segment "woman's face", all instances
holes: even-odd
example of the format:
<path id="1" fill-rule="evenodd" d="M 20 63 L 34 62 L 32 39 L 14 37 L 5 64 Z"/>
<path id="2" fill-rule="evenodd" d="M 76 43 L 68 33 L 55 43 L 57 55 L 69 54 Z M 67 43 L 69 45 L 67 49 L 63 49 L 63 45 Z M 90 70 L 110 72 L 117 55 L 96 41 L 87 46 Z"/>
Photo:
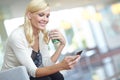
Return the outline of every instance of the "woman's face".
<path id="1" fill-rule="evenodd" d="M 46 26 L 46 25 L 49 21 L 50 12 L 50 8 L 48 6 L 46 9 L 41 11 L 41 10 L 37 12 L 33 13 L 30 13 L 29 17 L 30 15 L 30 19 L 33 29 L 38 30 L 44 30 Z"/>

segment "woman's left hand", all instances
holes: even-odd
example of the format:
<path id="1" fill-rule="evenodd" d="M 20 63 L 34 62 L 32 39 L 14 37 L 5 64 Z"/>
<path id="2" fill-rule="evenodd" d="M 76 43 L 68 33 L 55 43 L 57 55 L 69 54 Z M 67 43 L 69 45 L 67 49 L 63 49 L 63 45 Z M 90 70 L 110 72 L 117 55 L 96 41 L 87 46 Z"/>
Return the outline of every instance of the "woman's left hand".
<path id="1" fill-rule="evenodd" d="M 64 45 L 65 47 L 66 41 L 64 37 L 60 31 L 56 29 L 52 30 L 51 30 L 49 34 L 50 39 L 54 40 L 52 39 L 58 39 L 60 41 L 60 45 Z"/>

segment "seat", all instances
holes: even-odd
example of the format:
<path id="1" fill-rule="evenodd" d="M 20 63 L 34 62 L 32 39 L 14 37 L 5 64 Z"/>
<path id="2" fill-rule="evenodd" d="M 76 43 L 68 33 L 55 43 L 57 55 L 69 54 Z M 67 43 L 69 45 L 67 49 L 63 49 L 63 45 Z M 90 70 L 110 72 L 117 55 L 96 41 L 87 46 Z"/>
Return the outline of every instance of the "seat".
<path id="1" fill-rule="evenodd" d="M 25 67 L 24 66 L 21 66 L 13 68 L 3 71 L 0 71 L 0 80 L 30 80 L 29 77 L 29 76 Z"/>

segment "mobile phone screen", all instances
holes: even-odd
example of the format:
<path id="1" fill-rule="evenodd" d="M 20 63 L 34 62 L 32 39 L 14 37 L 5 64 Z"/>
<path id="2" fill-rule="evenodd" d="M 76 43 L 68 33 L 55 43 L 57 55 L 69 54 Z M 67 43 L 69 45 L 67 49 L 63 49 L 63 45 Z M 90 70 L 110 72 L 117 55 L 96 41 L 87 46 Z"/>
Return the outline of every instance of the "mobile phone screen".
<path id="1" fill-rule="evenodd" d="M 82 50 L 78 52 L 77 51 L 76 55 L 81 55 L 83 52 L 83 50 Z"/>

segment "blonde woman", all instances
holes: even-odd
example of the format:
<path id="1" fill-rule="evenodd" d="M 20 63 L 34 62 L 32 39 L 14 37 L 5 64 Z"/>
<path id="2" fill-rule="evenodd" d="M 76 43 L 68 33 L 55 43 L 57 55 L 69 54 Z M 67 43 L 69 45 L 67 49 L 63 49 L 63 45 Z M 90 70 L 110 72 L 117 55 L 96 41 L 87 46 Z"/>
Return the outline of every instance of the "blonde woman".
<path id="1" fill-rule="evenodd" d="M 6 48 L 2 70 L 4 70 L 15 67 L 20 66 L 25 66 L 30 76 L 30 80 L 64 80 L 64 78 L 62 74 L 58 71 L 65 70 L 67 70 L 72 68 L 80 58 L 80 56 L 79 55 L 73 56 L 66 56 L 61 62 L 57 63 L 56 62 L 60 55 L 66 43 L 66 42 L 62 34 L 57 30 L 52 30 L 49 35 L 49 37 L 46 35 L 48 35 L 46 32 L 46 25 L 49 21 L 50 11 L 50 9 L 47 3 L 43 0 L 31 0 L 26 9 L 25 18 L 24 24 L 13 31 L 9 37 L 6 44 Z M 50 40 L 57 39 L 61 42 L 52 56 L 49 56 L 49 52 L 48 48 L 49 38 Z"/>

